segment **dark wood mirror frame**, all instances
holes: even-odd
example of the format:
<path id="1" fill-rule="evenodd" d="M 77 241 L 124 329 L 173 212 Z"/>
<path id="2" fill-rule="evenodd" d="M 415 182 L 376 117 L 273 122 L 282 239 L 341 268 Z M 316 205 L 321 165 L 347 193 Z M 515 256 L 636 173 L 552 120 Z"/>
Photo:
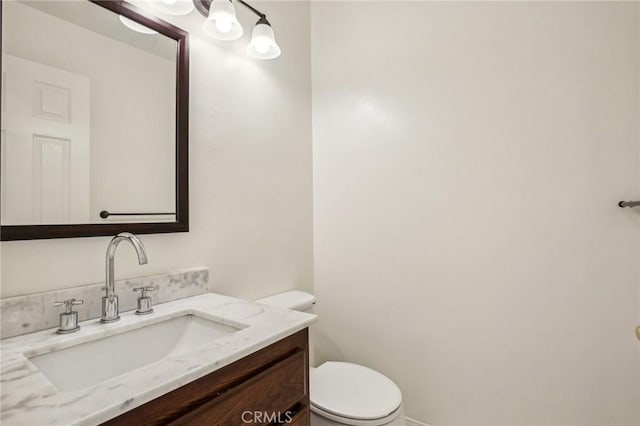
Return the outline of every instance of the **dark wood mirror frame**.
<path id="1" fill-rule="evenodd" d="M 176 222 L 135 223 L 81 224 L 47 225 L 12 225 L 0 227 L 0 241 L 64 238 L 114 235 L 121 232 L 129 232 L 139 234 L 185 232 L 189 231 L 188 157 L 189 97 L 189 55 L 188 36 L 187 32 L 143 11 L 136 7 L 122 0 L 87 0 L 115 13 L 126 17 L 177 41 L 176 100 L 176 214 Z M 2 17 L 2 1 L 0 0 L 0 30 Z M 2 40 L 0 35 L 0 45 Z"/>

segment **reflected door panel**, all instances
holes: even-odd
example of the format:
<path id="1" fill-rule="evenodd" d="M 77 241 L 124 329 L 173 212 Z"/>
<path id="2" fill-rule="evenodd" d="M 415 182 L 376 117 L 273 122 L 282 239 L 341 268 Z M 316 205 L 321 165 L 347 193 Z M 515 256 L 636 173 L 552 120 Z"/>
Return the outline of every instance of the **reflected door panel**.
<path id="1" fill-rule="evenodd" d="M 72 142 L 67 139 L 56 139 L 38 136 L 34 136 L 33 187 L 33 207 L 34 215 L 39 223 L 64 223 L 69 220 L 70 200 L 70 192 L 69 177 L 70 173 L 69 148 Z"/>
<path id="2" fill-rule="evenodd" d="M 4 105 L 2 142 L 3 152 L 3 222 L 18 224 L 50 224 L 88 221 L 90 212 L 90 79 L 84 76 L 10 55 L 6 53 L 3 57 Z"/>

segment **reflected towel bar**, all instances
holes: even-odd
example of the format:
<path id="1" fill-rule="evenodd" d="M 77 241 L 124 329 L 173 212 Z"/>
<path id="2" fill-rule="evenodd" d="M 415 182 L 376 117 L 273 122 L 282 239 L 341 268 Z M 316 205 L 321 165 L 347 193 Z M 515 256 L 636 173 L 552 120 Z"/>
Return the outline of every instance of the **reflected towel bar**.
<path id="1" fill-rule="evenodd" d="M 640 205 L 640 201 L 620 201 L 618 204 L 618 206 L 622 208 L 627 207 L 639 207 Z"/>
<path id="2" fill-rule="evenodd" d="M 114 212 L 109 212 L 104 210 L 99 213 L 100 217 L 104 219 L 108 218 L 110 216 L 144 216 L 167 215 L 176 215 L 176 213 L 172 212 L 171 213 L 167 212 L 166 213 L 160 212 L 149 213 L 139 212 L 131 212 L 127 213 L 121 212 L 116 213 Z"/>

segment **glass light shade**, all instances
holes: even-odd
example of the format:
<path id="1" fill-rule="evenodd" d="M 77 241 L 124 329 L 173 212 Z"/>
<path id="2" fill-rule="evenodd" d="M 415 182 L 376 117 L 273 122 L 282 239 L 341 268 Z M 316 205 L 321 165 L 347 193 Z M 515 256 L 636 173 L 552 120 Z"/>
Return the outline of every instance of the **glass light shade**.
<path id="1" fill-rule="evenodd" d="M 243 35 L 243 29 L 236 17 L 235 9 L 232 3 L 228 0 L 213 0 L 210 7 L 209 14 L 203 24 L 203 30 L 207 35 L 219 40 L 229 41 L 238 39 Z"/>
<path id="2" fill-rule="evenodd" d="M 270 25 L 263 23 L 258 23 L 254 28 L 252 34 L 252 38 L 247 48 L 247 53 L 254 58 L 263 59 L 272 59 L 280 56 L 281 51 L 275 40 L 274 32 Z"/>
<path id="3" fill-rule="evenodd" d="M 190 13 L 194 9 L 193 0 L 147 0 L 147 3 L 154 9 L 162 13 L 170 15 L 185 15 Z"/>
<path id="4" fill-rule="evenodd" d="M 157 31 L 156 31 L 136 22 L 130 19 L 120 15 L 119 18 L 123 25 L 124 25 L 130 29 L 139 33 L 146 34 L 157 34 Z"/>

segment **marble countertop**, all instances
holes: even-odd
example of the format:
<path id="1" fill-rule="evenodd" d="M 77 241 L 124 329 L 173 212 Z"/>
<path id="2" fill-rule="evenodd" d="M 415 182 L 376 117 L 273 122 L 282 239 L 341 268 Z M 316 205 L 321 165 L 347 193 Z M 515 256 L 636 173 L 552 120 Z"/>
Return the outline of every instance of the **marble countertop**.
<path id="1" fill-rule="evenodd" d="M 121 314 L 121 320 L 111 324 L 102 324 L 97 320 L 83 321 L 78 332 L 66 335 L 58 335 L 55 328 L 0 340 L 0 394 L 0 423 L 5 426 L 97 425 L 223 367 L 300 330 L 315 321 L 315 315 L 293 311 L 211 293 L 155 305 L 153 315 L 137 316 L 133 311 Z M 95 340 L 188 314 L 196 314 L 241 329 L 212 341 L 185 355 L 164 358 L 151 364 L 80 390 L 65 392 L 59 390 L 29 361 L 31 357 Z"/>

